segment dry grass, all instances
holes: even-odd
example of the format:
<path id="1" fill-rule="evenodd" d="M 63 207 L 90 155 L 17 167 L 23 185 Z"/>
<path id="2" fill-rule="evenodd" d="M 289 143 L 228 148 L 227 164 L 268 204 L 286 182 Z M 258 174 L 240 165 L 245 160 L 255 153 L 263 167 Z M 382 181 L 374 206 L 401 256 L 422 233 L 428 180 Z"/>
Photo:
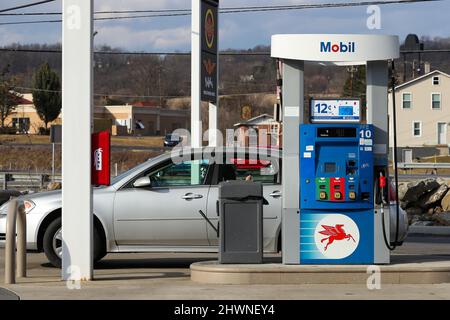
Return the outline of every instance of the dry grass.
<path id="1" fill-rule="evenodd" d="M 163 142 L 164 138 L 159 136 L 156 137 L 152 136 L 141 137 L 127 136 L 123 136 L 117 137 L 119 136 L 114 136 L 111 140 L 111 144 L 114 146 L 133 146 L 156 147 L 163 147 Z"/>
<path id="2" fill-rule="evenodd" d="M 125 136 L 121 137 L 113 136 L 110 143 L 114 146 L 131 146 L 154 147 L 163 147 L 163 137 L 145 137 Z M 50 136 L 34 135 L 0 135 L 0 145 L 10 145 L 33 144 L 50 144 Z"/>
<path id="3" fill-rule="evenodd" d="M 0 171 L 21 171 L 41 173 L 51 172 L 51 164 L 52 154 L 50 146 L 40 148 L 25 146 L 19 146 L 0 146 Z M 152 157 L 156 156 L 157 152 L 139 151 L 113 151 L 111 155 L 111 170 L 114 175 L 115 165 L 117 163 L 118 173 L 120 173 L 133 167 L 143 162 Z M 59 146 L 56 151 L 55 160 L 55 169 L 57 173 L 61 171 L 61 151 Z"/>

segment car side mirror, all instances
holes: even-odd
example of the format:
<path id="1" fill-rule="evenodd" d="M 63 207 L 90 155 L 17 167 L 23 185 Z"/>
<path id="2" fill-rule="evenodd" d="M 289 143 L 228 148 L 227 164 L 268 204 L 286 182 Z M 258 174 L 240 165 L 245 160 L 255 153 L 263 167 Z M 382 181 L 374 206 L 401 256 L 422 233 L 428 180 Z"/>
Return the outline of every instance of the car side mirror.
<path id="1" fill-rule="evenodd" d="M 150 177 L 146 176 L 147 177 L 142 177 L 137 179 L 137 180 L 133 182 L 133 187 L 138 188 L 151 187 L 151 182 Z"/>

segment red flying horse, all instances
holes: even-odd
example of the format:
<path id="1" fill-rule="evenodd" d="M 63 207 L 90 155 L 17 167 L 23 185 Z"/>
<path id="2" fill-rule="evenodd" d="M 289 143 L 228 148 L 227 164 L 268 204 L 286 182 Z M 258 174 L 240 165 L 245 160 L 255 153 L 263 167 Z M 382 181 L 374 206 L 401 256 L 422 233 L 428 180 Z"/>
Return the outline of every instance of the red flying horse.
<path id="1" fill-rule="evenodd" d="M 351 234 L 347 234 L 343 228 L 344 224 L 336 224 L 333 228 L 333 226 L 322 225 L 322 227 L 325 230 L 319 231 L 319 233 L 329 237 L 327 237 L 321 240 L 321 244 L 322 243 L 327 240 L 329 241 L 326 245 L 324 250 L 326 251 L 329 245 L 333 243 L 336 240 L 342 240 L 347 239 L 348 242 L 351 238 L 354 242 L 356 242 L 354 238 L 353 238 Z"/>

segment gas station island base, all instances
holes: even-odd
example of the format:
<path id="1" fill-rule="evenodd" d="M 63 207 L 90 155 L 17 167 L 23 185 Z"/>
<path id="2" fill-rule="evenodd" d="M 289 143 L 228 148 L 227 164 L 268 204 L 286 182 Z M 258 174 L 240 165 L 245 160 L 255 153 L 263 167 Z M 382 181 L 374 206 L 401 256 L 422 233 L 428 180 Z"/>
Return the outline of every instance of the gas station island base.
<path id="1" fill-rule="evenodd" d="M 191 280 L 195 282 L 214 284 L 309 284 L 344 284 L 365 285 L 368 281 L 369 277 L 374 276 L 374 272 L 379 267 L 381 284 L 437 284 L 450 282 L 450 261 L 427 261 L 418 263 L 404 262 L 378 266 L 356 265 L 287 265 L 270 263 L 262 264 L 219 264 L 215 261 L 194 262 L 191 266 Z"/>

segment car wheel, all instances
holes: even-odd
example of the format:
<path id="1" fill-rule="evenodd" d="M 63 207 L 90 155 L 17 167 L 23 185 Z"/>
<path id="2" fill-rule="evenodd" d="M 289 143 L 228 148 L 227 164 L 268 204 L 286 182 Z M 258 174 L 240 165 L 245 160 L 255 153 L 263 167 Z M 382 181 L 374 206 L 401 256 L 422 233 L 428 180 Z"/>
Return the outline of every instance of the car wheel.
<path id="1" fill-rule="evenodd" d="M 61 259 L 62 255 L 62 233 L 61 218 L 59 217 L 50 223 L 45 231 L 43 239 L 43 246 L 44 252 L 50 263 L 54 266 L 60 268 L 62 263 Z M 94 227 L 94 262 L 98 261 L 106 255 L 103 240 L 100 235 Z"/>

